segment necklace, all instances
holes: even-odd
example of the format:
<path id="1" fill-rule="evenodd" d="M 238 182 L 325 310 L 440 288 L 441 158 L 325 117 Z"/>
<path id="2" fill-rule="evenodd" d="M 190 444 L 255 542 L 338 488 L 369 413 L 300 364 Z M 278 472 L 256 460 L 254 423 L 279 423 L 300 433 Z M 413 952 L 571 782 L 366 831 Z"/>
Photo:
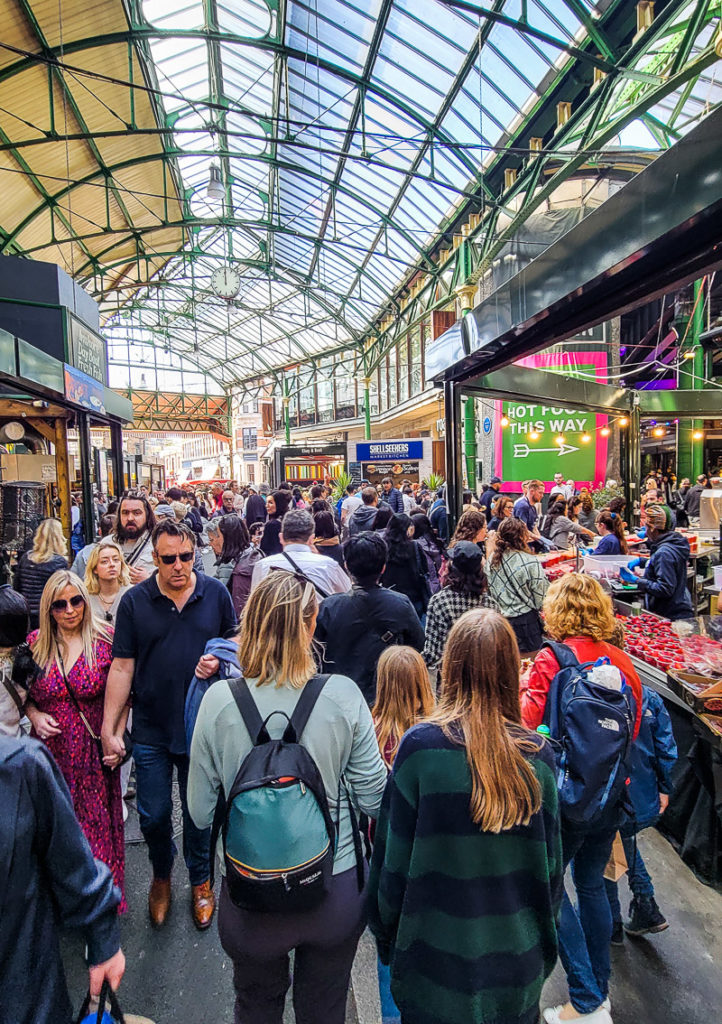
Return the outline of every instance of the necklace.
<path id="1" fill-rule="evenodd" d="M 113 622 L 113 617 L 110 610 L 118 594 L 112 596 L 109 604 L 104 600 L 103 595 L 99 592 L 97 595 L 104 609 L 104 617 L 106 622 Z"/>

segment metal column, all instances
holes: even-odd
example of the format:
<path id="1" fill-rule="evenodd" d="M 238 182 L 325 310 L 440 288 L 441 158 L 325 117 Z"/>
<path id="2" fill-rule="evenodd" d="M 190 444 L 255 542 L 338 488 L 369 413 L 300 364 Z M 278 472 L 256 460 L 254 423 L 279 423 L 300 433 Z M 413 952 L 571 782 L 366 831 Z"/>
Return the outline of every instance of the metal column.
<path id="1" fill-rule="evenodd" d="M 462 472 L 461 398 L 461 393 L 458 385 L 451 381 L 444 381 L 445 422 L 446 498 L 447 513 L 449 518 L 449 532 L 453 532 L 461 512 L 463 495 Z"/>
<path id="2" fill-rule="evenodd" d="M 111 445 L 111 455 L 113 470 L 115 497 L 119 499 L 125 490 L 125 475 L 124 470 L 123 447 L 122 428 L 120 423 L 116 421 L 112 421 L 110 425 Z"/>
<path id="3" fill-rule="evenodd" d="M 626 441 L 624 448 L 624 489 L 626 504 L 626 520 L 630 527 L 634 524 L 634 501 L 640 502 L 641 496 L 640 490 L 641 478 L 641 459 L 640 418 L 639 407 L 635 405 L 629 414 Z"/>
<path id="4" fill-rule="evenodd" d="M 95 523 L 92 482 L 91 478 L 92 458 L 89 421 L 88 413 L 79 412 L 75 415 L 78 433 L 80 462 L 82 498 L 83 502 L 82 515 L 86 543 L 91 543 L 95 536 Z"/>

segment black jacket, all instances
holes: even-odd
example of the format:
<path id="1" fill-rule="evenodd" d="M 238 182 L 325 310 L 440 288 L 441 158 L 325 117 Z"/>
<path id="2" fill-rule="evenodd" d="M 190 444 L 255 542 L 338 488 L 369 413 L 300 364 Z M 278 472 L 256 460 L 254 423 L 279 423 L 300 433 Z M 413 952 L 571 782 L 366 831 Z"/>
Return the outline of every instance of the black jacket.
<path id="1" fill-rule="evenodd" d="M 687 567 L 690 549 L 688 540 L 679 533 L 669 531 L 650 544 L 651 555 L 646 566 L 644 576 L 640 582 L 640 589 L 645 593 L 646 605 L 648 610 L 671 619 L 688 618 L 694 614 L 690 595 L 687 589 Z"/>
<path id="2" fill-rule="evenodd" d="M 487 518 L 487 522 L 492 518 L 492 503 L 499 497 L 500 491 L 490 487 L 482 493 L 480 500 L 480 504 Z"/>
<path id="3" fill-rule="evenodd" d="M 68 568 L 68 561 L 61 555 L 55 555 L 48 562 L 37 563 L 31 560 L 27 551 L 21 557 L 15 569 L 13 585 L 15 589 L 24 596 L 28 604 L 30 612 L 30 630 L 38 628 L 38 619 L 40 602 L 45 585 L 50 577 L 57 571 Z"/>
<path id="4" fill-rule="evenodd" d="M 85 934 L 90 965 L 101 964 L 119 950 L 118 895 L 108 866 L 95 859 L 77 821 L 67 786 L 46 746 L 36 740 L 0 737 L 0 918 L 0 1024 L 71 1024 L 76 1019 L 71 1009 L 58 942 L 60 926 L 81 929 Z"/>
<path id="5" fill-rule="evenodd" d="M 354 680 L 361 690 L 368 704 L 373 705 L 376 693 L 376 668 L 379 657 L 385 648 L 391 644 L 408 645 L 421 652 L 424 646 L 424 632 L 412 604 L 405 595 L 375 585 L 365 588 L 356 586 L 348 593 L 331 595 L 321 603 L 314 637 L 324 644 L 323 671 L 343 674 Z"/>
<path id="6" fill-rule="evenodd" d="M 281 518 L 272 518 L 266 522 L 261 540 L 260 547 L 261 551 L 267 556 L 279 554 L 284 550 L 280 540 L 281 528 Z"/>
<path id="7" fill-rule="evenodd" d="M 700 512 L 701 496 L 706 487 L 702 484 L 697 483 L 690 487 L 686 495 L 684 502 L 684 507 L 688 516 L 693 517 L 698 517 Z"/>
<path id="8" fill-rule="evenodd" d="M 428 567 L 425 554 L 416 541 L 411 539 L 410 544 L 413 550 L 410 557 L 401 561 L 388 561 L 385 571 L 381 579 L 381 584 L 384 588 L 391 589 L 407 595 L 419 616 L 425 613 L 430 595 Z"/>

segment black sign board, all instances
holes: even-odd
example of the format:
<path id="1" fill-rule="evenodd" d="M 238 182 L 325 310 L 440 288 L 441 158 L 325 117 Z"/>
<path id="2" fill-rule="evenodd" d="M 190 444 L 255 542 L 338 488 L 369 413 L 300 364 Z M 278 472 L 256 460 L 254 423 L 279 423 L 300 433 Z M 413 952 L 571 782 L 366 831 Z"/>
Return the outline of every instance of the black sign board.
<path id="1" fill-rule="evenodd" d="M 107 356 L 105 340 L 75 317 L 69 313 L 68 318 L 68 362 L 73 366 L 102 384 L 107 385 Z"/>

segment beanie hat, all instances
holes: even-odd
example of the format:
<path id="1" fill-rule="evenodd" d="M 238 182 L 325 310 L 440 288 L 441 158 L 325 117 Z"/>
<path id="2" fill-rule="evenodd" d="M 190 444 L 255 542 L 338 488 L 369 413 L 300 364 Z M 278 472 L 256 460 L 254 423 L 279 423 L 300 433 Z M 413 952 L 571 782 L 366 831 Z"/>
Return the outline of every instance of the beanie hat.
<path id="1" fill-rule="evenodd" d="M 645 513 L 648 527 L 663 532 L 672 528 L 673 522 L 671 510 L 665 505 L 656 504 L 647 506 Z"/>
<path id="2" fill-rule="evenodd" d="M 155 511 L 156 518 L 163 516 L 170 517 L 174 517 L 175 513 L 170 505 L 162 503 L 159 503 L 156 508 Z"/>

